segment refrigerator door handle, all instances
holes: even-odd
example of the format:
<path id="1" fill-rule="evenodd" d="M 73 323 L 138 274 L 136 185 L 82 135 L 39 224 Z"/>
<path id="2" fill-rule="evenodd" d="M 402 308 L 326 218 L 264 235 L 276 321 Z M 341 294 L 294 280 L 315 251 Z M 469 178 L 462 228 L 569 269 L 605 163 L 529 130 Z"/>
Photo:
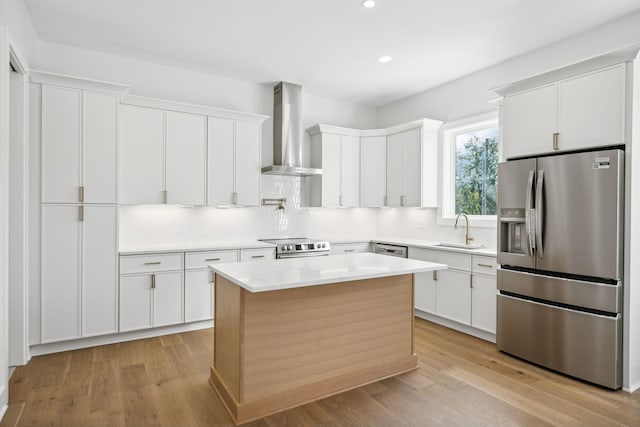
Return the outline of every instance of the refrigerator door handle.
<path id="1" fill-rule="evenodd" d="M 537 253 L 539 258 L 543 258 L 544 255 L 543 242 L 544 205 L 543 189 L 544 183 L 544 170 L 538 170 L 538 175 L 536 187 L 536 198 L 535 202 L 536 208 L 536 241 Z"/>
<path id="2" fill-rule="evenodd" d="M 529 256 L 534 256 L 535 242 L 534 237 L 535 233 L 535 229 L 533 227 L 532 217 L 531 219 L 533 209 L 532 208 L 533 194 L 534 176 L 535 170 L 530 170 L 528 178 L 526 194 L 525 207 L 525 225 L 527 241 L 527 252 Z"/>

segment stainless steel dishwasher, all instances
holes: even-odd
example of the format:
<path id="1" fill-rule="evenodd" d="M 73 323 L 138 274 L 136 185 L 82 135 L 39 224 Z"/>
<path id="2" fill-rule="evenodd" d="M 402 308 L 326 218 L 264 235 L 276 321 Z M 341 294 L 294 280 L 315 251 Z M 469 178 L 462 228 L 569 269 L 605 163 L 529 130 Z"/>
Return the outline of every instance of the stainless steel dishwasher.
<path id="1" fill-rule="evenodd" d="M 374 251 L 378 254 L 382 254 L 392 256 L 406 258 L 408 257 L 408 248 L 405 246 L 392 245 L 380 243 L 375 243 Z"/>

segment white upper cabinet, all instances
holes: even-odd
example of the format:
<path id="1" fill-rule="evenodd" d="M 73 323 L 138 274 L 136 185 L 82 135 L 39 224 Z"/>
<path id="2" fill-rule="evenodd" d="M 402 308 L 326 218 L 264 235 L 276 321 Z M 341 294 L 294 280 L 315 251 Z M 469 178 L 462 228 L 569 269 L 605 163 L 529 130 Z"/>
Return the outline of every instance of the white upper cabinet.
<path id="1" fill-rule="evenodd" d="M 119 174 L 120 190 L 120 203 L 127 204 L 158 204 L 164 202 L 164 111 L 150 108 L 126 105 L 121 105 L 120 114 Z"/>
<path id="2" fill-rule="evenodd" d="M 236 201 L 239 206 L 255 206 L 260 205 L 261 158 L 261 124 L 254 122 L 236 120 L 235 123 L 235 185 Z"/>
<path id="3" fill-rule="evenodd" d="M 621 65 L 559 82 L 558 87 L 558 145 L 560 150 L 572 150 L 592 147 L 624 144 L 625 108 L 625 65 Z"/>
<path id="4" fill-rule="evenodd" d="M 361 198 L 360 205 L 363 207 L 384 207 L 386 194 L 386 138 L 383 136 L 367 136 L 361 138 L 360 184 L 361 188 L 360 190 Z"/>
<path id="5" fill-rule="evenodd" d="M 205 189 L 206 179 L 206 128 L 207 124 L 205 116 L 167 111 L 166 116 L 166 165 L 165 174 L 166 202 L 170 204 L 199 205 L 205 205 L 206 193 Z"/>
<path id="6" fill-rule="evenodd" d="M 43 85 L 42 90 L 42 202 L 47 203 L 116 203 L 116 192 L 117 110 L 118 96 L 76 89 Z"/>
<path id="7" fill-rule="evenodd" d="M 208 117 L 208 191 L 207 204 L 215 206 L 226 206 L 230 205 L 249 206 L 256 206 L 260 204 L 261 150 L 261 123 L 214 117 Z"/>
<path id="8" fill-rule="evenodd" d="M 507 97 L 505 101 L 505 130 L 506 154 L 507 158 L 537 154 L 546 148 L 546 152 L 552 149 L 553 137 L 557 127 L 557 106 L 556 97 L 557 89 L 556 84 L 541 87 Z"/>
<path id="9" fill-rule="evenodd" d="M 437 207 L 437 184 L 438 180 L 437 155 L 437 141 L 438 129 L 443 122 L 426 119 L 389 130 L 390 134 L 387 138 L 387 178 L 387 206 L 394 207 Z"/>
<path id="10" fill-rule="evenodd" d="M 121 179 L 121 195 L 120 202 L 124 204 L 155 204 L 162 203 L 192 205 L 205 205 L 206 163 L 206 120 L 204 116 L 129 105 L 121 105 L 120 175 Z"/>
<path id="11" fill-rule="evenodd" d="M 614 66 L 560 80 L 540 86 L 511 94 L 507 93 L 505 98 L 503 127 L 506 159 L 561 151 L 585 149 L 604 146 L 621 145 L 625 143 L 625 107 L 626 99 L 625 64 L 619 64 Z"/>
<path id="12" fill-rule="evenodd" d="M 392 207 L 397 207 L 401 206 L 404 190 L 404 137 L 403 132 L 387 136 L 386 167 L 386 205 Z"/>
<path id="13" fill-rule="evenodd" d="M 334 208 L 339 207 L 360 207 L 360 137 L 346 133 L 341 134 L 340 130 L 351 131 L 346 129 L 320 125 L 306 131 L 311 135 L 312 167 L 322 168 L 322 175 L 311 177 L 312 192 L 311 205 Z"/>

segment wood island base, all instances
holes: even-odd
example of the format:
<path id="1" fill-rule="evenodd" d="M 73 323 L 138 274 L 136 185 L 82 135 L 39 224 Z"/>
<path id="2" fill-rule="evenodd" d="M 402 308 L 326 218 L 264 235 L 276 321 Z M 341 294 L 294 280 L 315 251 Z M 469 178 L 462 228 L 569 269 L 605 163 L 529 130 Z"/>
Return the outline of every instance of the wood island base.
<path id="1" fill-rule="evenodd" d="M 215 296 L 214 360 L 211 370 L 210 383 L 236 424 L 244 423 L 418 368 L 413 346 L 413 274 L 402 275 L 264 292 L 249 292 L 217 273 Z"/>

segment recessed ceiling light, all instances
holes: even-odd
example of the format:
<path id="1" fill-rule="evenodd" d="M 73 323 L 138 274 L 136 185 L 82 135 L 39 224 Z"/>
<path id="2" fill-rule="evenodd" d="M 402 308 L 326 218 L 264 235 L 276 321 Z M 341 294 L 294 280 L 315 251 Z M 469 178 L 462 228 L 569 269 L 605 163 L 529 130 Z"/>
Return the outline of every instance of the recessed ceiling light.
<path id="1" fill-rule="evenodd" d="M 378 58 L 378 61 L 382 63 L 387 63 L 391 61 L 392 59 L 392 57 L 390 56 L 382 56 Z"/>
<path id="2" fill-rule="evenodd" d="M 362 6 L 366 8 L 373 8 L 376 4 L 377 3 L 373 0 L 363 0 L 362 2 Z"/>

